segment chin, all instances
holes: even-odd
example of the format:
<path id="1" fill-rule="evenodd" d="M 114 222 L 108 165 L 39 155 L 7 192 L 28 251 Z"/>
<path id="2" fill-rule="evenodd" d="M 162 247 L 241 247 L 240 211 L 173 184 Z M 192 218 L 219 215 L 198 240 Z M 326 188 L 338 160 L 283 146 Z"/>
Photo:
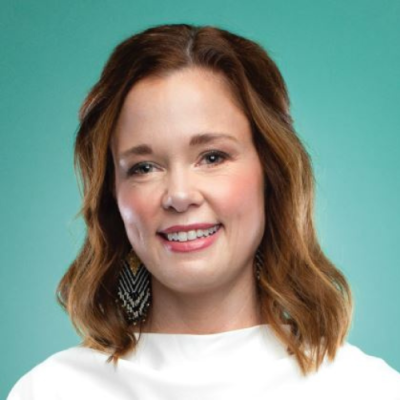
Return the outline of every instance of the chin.
<path id="1" fill-rule="evenodd" d="M 166 290 L 170 292 L 174 293 L 178 295 L 205 295 L 211 292 L 215 292 L 223 283 L 218 281 L 215 276 L 205 276 L 202 274 L 195 274 L 191 273 L 190 276 L 182 276 L 185 274 L 179 274 L 181 275 L 172 281 L 174 282 L 164 280 L 164 282 L 159 281 L 153 277 L 153 290 Z"/>

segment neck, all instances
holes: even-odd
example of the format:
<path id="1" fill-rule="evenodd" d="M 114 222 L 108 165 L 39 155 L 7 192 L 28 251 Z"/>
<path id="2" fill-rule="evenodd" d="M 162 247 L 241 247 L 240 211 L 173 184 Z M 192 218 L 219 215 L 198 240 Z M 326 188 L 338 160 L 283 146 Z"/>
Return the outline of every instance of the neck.
<path id="1" fill-rule="evenodd" d="M 200 293 L 181 293 L 170 290 L 157 281 L 153 279 L 153 294 L 151 314 L 148 322 L 143 331 L 158 333 L 175 333 L 206 334 L 215 333 L 251 327 L 262 323 L 259 312 L 257 290 L 252 274 L 247 283 L 243 282 L 239 285 L 226 285 L 226 287 Z"/>

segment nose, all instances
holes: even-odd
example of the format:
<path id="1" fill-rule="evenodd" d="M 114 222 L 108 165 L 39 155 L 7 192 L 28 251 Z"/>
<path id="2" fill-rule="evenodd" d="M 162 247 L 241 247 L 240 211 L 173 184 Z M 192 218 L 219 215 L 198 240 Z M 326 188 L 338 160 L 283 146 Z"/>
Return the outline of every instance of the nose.
<path id="1" fill-rule="evenodd" d="M 202 205 L 203 197 L 198 187 L 197 187 L 195 178 L 184 171 L 180 170 L 171 172 L 167 178 L 167 182 L 165 191 L 162 197 L 162 207 L 166 210 L 173 210 L 180 213 L 187 211 L 190 207 Z"/>

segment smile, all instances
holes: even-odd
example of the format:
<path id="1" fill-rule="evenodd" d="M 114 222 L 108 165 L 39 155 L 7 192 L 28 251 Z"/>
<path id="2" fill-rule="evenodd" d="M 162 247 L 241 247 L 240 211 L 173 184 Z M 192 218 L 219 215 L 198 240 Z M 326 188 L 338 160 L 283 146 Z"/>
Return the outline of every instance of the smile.
<path id="1" fill-rule="evenodd" d="M 180 253 L 184 253 L 203 250 L 209 247 L 217 240 L 220 235 L 222 225 L 220 224 L 207 229 L 199 229 L 186 232 L 181 231 L 167 234 L 161 233 L 158 234 L 162 244 L 168 251 Z"/>
<path id="2" fill-rule="evenodd" d="M 168 241 L 181 242 L 193 241 L 199 238 L 211 236 L 217 232 L 221 225 L 215 225 L 215 226 L 208 229 L 203 229 L 191 230 L 187 232 L 181 231 L 183 232 L 178 232 L 166 234 L 163 235 Z"/>

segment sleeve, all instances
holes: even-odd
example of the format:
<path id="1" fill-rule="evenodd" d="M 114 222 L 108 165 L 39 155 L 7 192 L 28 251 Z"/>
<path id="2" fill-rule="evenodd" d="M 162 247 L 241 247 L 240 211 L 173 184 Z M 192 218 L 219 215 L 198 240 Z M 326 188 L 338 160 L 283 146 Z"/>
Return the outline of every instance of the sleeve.
<path id="1" fill-rule="evenodd" d="M 54 389 L 55 384 L 54 380 L 48 378 L 52 375 L 47 374 L 47 365 L 41 363 L 19 379 L 10 392 L 6 400 L 58 400 L 59 398 Z"/>
<path id="2" fill-rule="evenodd" d="M 336 383 L 343 387 L 350 388 L 351 396 L 348 398 L 357 398 L 387 400 L 400 400 L 400 373 L 387 364 L 383 359 L 368 355 L 353 345 L 347 344 L 342 350 L 338 358 L 337 369 L 333 365 L 332 369 L 339 379 Z"/>
<path id="3" fill-rule="evenodd" d="M 31 380 L 28 375 L 26 375 L 20 379 L 14 386 L 9 394 L 7 398 L 7 400 L 32 400 L 36 399 L 32 396 L 32 384 Z"/>

